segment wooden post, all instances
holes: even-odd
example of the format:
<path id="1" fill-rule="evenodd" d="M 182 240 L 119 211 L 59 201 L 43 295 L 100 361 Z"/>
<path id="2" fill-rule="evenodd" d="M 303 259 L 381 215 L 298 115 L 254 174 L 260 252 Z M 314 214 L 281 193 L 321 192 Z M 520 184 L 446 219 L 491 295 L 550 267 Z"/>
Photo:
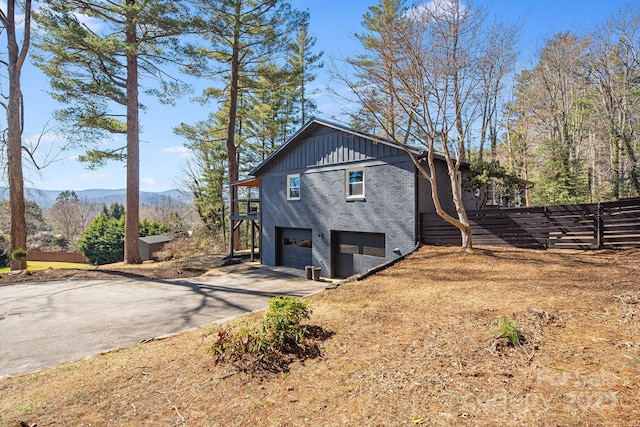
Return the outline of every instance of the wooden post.
<path id="1" fill-rule="evenodd" d="M 251 231 L 251 256 L 250 258 L 251 262 L 255 262 L 255 221 L 251 219 L 250 223 Z"/>
<path id="2" fill-rule="evenodd" d="M 599 249 L 603 249 L 604 231 L 604 222 L 602 214 L 602 209 L 600 201 L 596 207 L 596 211 L 594 217 L 594 224 L 595 228 L 594 232 L 595 246 Z"/>
<path id="3" fill-rule="evenodd" d="M 232 259 L 234 255 L 234 222 L 232 218 L 234 214 L 234 187 L 231 185 L 229 185 L 229 258 Z"/>

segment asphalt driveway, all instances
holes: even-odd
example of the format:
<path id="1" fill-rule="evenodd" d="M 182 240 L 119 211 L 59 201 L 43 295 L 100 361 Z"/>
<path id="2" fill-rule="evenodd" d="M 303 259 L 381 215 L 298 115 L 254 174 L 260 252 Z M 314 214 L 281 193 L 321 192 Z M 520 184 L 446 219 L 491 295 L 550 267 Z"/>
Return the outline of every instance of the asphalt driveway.
<path id="1" fill-rule="evenodd" d="M 132 346 L 143 341 L 225 320 L 244 313 L 266 308 L 271 297 L 281 295 L 304 296 L 323 290 L 328 283 L 305 280 L 297 270 L 259 266 L 249 269 L 184 280 L 80 280 L 61 282 L 24 283 L 0 286 L 0 377 L 29 372 L 69 361 L 92 356 L 101 352 Z"/>

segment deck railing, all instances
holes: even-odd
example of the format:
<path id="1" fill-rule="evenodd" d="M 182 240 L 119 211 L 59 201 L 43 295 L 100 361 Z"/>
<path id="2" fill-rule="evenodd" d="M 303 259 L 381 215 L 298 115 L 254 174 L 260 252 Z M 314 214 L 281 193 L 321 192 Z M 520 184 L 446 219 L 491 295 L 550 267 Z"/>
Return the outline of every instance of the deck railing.
<path id="1" fill-rule="evenodd" d="M 233 202 L 234 209 L 231 214 L 231 218 L 235 220 L 259 220 L 260 216 L 260 199 L 234 199 Z"/>

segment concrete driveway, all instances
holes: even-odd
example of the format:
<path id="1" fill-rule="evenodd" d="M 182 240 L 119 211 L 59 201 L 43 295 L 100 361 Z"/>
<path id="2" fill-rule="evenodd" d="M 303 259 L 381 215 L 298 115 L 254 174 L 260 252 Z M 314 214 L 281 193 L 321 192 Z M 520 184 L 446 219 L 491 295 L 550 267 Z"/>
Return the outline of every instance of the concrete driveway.
<path id="1" fill-rule="evenodd" d="M 298 270 L 255 266 L 243 271 L 234 271 L 184 280 L 86 280 L 28 283 L 0 286 L 0 377 L 28 372 L 108 351 L 131 346 L 143 341 L 225 320 L 244 313 L 266 308 L 271 297 L 281 295 L 304 296 L 323 290 L 328 283 L 306 280 Z"/>

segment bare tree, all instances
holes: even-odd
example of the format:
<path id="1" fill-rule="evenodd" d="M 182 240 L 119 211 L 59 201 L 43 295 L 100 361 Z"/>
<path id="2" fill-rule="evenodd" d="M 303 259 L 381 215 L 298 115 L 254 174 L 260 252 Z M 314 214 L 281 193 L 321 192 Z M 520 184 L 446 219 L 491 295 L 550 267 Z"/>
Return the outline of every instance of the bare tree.
<path id="1" fill-rule="evenodd" d="M 618 13 L 610 17 L 602 28 L 593 33 L 589 53 L 590 76 L 598 93 L 599 101 L 596 105 L 606 130 L 605 138 L 610 142 L 610 158 L 611 180 L 613 185 L 612 194 L 614 198 L 627 197 L 640 194 L 640 177 L 639 140 L 636 135 L 639 122 L 640 108 L 640 98 L 638 94 L 640 89 L 640 13 L 637 8 L 630 5 Z"/>
<path id="2" fill-rule="evenodd" d="M 99 203 L 91 202 L 85 200 L 81 200 L 74 191 L 63 191 L 58 196 L 54 204 L 49 211 L 49 216 L 55 231 L 59 232 L 68 239 L 73 246 L 93 219 L 99 215 L 101 206 Z"/>
<path id="3" fill-rule="evenodd" d="M 385 135 L 404 147 L 417 168 L 430 184 L 432 197 L 436 211 L 441 217 L 461 231 L 463 248 L 472 249 L 472 234 L 462 199 L 460 166 L 465 157 L 465 144 L 479 116 L 478 100 L 482 95 L 483 66 L 495 52 L 488 41 L 489 28 L 483 9 L 464 6 L 457 0 L 438 0 L 406 10 L 401 2 L 395 2 L 398 12 L 388 25 L 392 35 L 385 42 L 394 44 L 368 53 L 369 61 L 364 65 L 352 61 L 354 72 L 360 79 L 355 82 L 344 76 L 343 81 L 351 88 L 361 104 L 385 131 Z M 442 208 L 435 163 L 437 156 L 446 163 L 449 183 L 457 218 Z M 401 117 L 391 121 L 368 96 L 373 90 L 389 95 L 401 112 Z M 417 155 L 408 143 L 416 141 L 426 149 L 423 156 Z M 402 128 L 391 130 L 389 123 Z M 390 78 L 389 69 L 395 70 Z"/>
<path id="4" fill-rule="evenodd" d="M 485 36 L 489 51 L 493 51 L 495 55 L 486 55 L 480 64 L 481 70 L 481 97 L 479 101 L 481 105 L 481 127 L 479 141 L 478 154 L 479 162 L 483 161 L 485 142 L 489 140 L 491 157 L 495 158 L 498 139 L 499 116 L 501 103 L 500 98 L 504 91 L 507 78 L 513 71 L 517 55 L 514 49 L 516 36 L 519 28 L 502 24 L 498 24 L 491 27 Z"/>

